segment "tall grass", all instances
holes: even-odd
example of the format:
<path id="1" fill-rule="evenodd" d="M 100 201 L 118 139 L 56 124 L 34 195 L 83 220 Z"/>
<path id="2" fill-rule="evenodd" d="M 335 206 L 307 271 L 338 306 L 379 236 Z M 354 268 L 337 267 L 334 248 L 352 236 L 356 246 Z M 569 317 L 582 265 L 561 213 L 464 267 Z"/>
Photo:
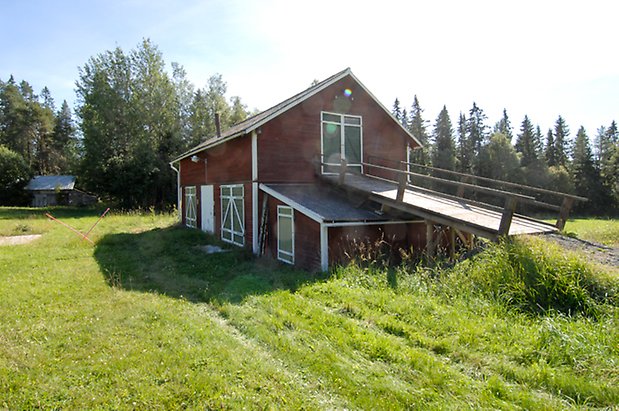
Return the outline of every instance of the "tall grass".
<path id="1" fill-rule="evenodd" d="M 447 287 L 460 290 L 465 289 L 491 297 L 509 306 L 525 312 L 540 313 L 555 311 L 565 314 L 580 314 L 595 317 L 599 314 L 599 308 L 607 303 L 616 305 L 619 289 L 616 277 L 597 271 L 577 256 L 571 255 L 558 246 L 536 238 L 527 239 L 509 240 L 488 248 L 485 252 L 459 265 L 448 273 Z"/>

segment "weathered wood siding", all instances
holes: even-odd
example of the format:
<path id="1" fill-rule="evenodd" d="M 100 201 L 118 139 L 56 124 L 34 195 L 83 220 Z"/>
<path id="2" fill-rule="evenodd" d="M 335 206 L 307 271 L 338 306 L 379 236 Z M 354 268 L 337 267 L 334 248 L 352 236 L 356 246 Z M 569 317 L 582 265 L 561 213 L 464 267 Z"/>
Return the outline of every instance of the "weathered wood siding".
<path id="1" fill-rule="evenodd" d="M 258 176 L 260 181 L 266 183 L 291 182 L 311 182 L 315 180 L 313 160 L 319 158 L 321 146 L 321 111 L 362 116 L 363 153 L 365 162 L 375 162 L 382 157 L 397 162 L 406 161 L 407 146 L 416 144 L 402 129 L 374 100 L 367 92 L 348 76 L 263 125 L 258 136 Z M 343 93 L 346 89 L 352 91 L 349 98 Z"/>
<path id="2" fill-rule="evenodd" d="M 329 257 L 329 265 L 338 264 L 345 264 L 350 261 L 350 256 L 373 258 L 389 258 L 394 262 L 400 261 L 400 249 L 418 251 L 422 251 L 425 246 L 425 223 L 419 223 L 410 223 L 375 225 L 367 225 L 336 227 L 330 227 L 328 235 Z"/>
<path id="3" fill-rule="evenodd" d="M 215 234 L 221 238 L 221 195 L 220 185 L 242 184 L 244 188 L 245 226 L 245 247 L 251 248 L 252 242 L 252 198 L 251 175 L 251 136 L 243 136 L 198 153 L 199 161 L 194 163 L 190 157 L 181 160 L 180 177 L 183 198 L 181 199 L 182 215 L 182 221 L 185 225 L 184 186 L 196 186 L 197 204 L 197 228 L 201 227 L 202 218 L 201 211 L 201 185 L 214 185 L 214 204 Z"/>
<path id="4" fill-rule="evenodd" d="M 309 271 L 320 270 L 320 224 L 309 218 L 295 209 L 294 214 L 294 230 L 295 266 Z M 277 260 L 277 205 L 287 205 L 270 196 L 268 200 L 269 220 L 268 229 L 267 254 Z M 262 199 L 260 206 L 262 208 Z"/>

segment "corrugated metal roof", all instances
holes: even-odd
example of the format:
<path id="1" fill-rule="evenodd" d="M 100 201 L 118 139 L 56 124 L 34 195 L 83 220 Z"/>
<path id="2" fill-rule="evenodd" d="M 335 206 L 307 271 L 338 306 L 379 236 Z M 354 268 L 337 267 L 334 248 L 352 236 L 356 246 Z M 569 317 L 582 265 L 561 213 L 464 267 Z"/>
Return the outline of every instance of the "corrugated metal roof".
<path id="1" fill-rule="evenodd" d="M 382 105 L 376 98 L 352 73 L 351 68 L 346 68 L 311 87 L 276 105 L 241 122 L 233 126 L 222 133 L 220 137 L 214 136 L 208 138 L 200 144 L 184 153 L 171 162 L 175 162 L 209 148 L 229 140 L 246 134 L 258 128 L 265 123 L 276 117 L 348 75 L 352 77 L 371 97 L 402 129 L 412 139 L 421 146 L 421 143 L 393 117 L 389 110 Z"/>
<path id="2" fill-rule="evenodd" d="M 321 222 L 377 222 L 391 220 L 388 217 L 362 206 L 357 206 L 339 192 L 323 184 L 262 184 L 260 188 L 269 193 L 281 201 L 302 212 L 304 211 L 308 212 L 310 218 L 314 217 L 320 218 Z"/>
<path id="3" fill-rule="evenodd" d="M 70 190 L 74 189 L 76 178 L 75 176 L 67 175 L 52 175 L 50 176 L 37 176 L 30 180 L 30 181 L 26 187 L 27 190 L 35 191 L 52 190 Z"/>

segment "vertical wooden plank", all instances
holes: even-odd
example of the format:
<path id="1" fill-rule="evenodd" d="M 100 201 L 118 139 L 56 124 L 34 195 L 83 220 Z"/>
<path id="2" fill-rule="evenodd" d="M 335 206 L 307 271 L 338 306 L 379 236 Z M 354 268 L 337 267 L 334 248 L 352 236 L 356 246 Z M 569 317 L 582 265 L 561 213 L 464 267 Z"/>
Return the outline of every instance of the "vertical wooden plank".
<path id="1" fill-rule="evenodd" d="M 402 173 L 398 175 L 398 186 L 396 198 L 396 201 L 401 202 L 403 199 L 404 194 L 406 187 L 406 174 Z"/>
<path id="2" fill-rule="evenodd" d="M 563 230 L 570 213 L 574 200 L 568 197 L 564 197 L 562 203 L 558 219 L 555 225 L 559 230 Z"/>
<path id="3" fill-rule="evenodd" d="M 509 228 L 510 228 L 513 216 L 517 203 L 516 197 L 507 197 L 502 216 L 498 231 L 498 237 L 509 235 Z"/>
<path id="4" fill-rule="evenodd" d="M 456 235 L 455 230 L 453 227 L 449 227 L 449 255 L 452 260 L 455 258 L 455 239 Z"/>
<path id="5" fill-rule="evenodd" d="M 434 237 L 434 224 L 431 220 L 426 220 L 426 253 L 428 258 L 430 259 L 434 257 L 435 250 Z"/>

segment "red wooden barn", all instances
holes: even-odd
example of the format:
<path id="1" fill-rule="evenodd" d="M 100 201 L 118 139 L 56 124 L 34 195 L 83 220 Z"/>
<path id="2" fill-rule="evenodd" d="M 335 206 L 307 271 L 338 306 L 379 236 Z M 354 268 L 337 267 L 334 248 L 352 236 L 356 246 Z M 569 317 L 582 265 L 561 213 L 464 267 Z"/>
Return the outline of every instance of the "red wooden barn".
<path id="1" fill-rule="evenodd" d="M 353 242 L 370 244 L 382 238 L 396 248 L 424 248 L 430 256 L 438 244 L 449 247 L 452 256 L 457 237 L 463 245 L 472 246 L 472 235 L 495 239 L 500 236 L 555 231 L 557 227 L 514 213 L 518 202 L 553 207 L 562 212 L 556 226 L 562 228 L 572 202 L 586 199 L 533 188 L 544 193 L 563 196 L 562 207 L 542 203 L 531 196 L 432 177 L 411 171 L 410 153 L 421 144 L 389 112 L 350 71 L 346 69 L 267 110 L 256 115 L 205 141 L 171 162 L 178 165 L 179 208 L 183 224 L 215 234 L 226 242 L 251 249 L 256 254 L 266 253 L 281 261 L 307 269 L 327 269 L 331 264 L 345 261 L 347 252 L 355 252 Z M 506 199 L 503 208 L 463 198 L 465 188 Z M 430 190 L 414 182 L 425 180 L 457 185 L 458 196 Z M 478 177 L 442 170 L 471 180 Z"/>
<path id="2" fill-rule="evenodd" d="M 249 247 L 257 254 L 265 252 L 280 260 L 303 268 L 326 270 L 329 265 L 343 258 L 343 252 L 352 240 L 369 241 L 383 237 L 402 245 L 412 244 L 424 229 L 418 222 L 394 218 L 382 213 L 380 205 L 365 201 L 357 201 L 322 180 L 319 174 L 331 174 L 338 171 L 342 158 L 346 160 L 350 171 L 363 172 L 363 163 L 372 157 L 406 161 L 410 150 L 420 146 L 419 142 L 407 131 L 352 73 L 350 69 L 346 69 L 269 109 L 254 116 L 207 140 L 180 156 L 174 163 L 179 163 L 179 206 L 184 224 L 218 235 L 223 241 L 243 247 Z"/>

